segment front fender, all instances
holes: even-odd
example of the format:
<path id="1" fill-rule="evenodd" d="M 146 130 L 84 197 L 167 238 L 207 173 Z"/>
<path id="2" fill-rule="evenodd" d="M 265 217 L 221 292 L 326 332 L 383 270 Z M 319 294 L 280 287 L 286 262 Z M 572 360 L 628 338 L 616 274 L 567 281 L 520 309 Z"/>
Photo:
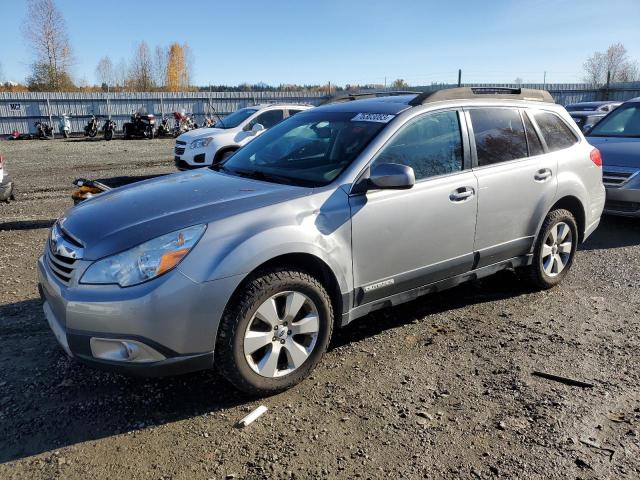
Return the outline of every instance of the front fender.
<path id="1" fill-rule="evenodd" d="M 204 237 L 180 266 L 180 270 L 195 281 L 202 282 L 211 281 L 232 276 L 245 276 L 262 264 L 282 255 L 293 254 L 305 254 L 312 255 L 324 262 L 332 271 L 339 285 L 341 292 L 345 293 L 352 290 L 351 229 L 348 198 L 344 191 L 339 189 L 317 193 L 244 213 L 210 224 Z"/>

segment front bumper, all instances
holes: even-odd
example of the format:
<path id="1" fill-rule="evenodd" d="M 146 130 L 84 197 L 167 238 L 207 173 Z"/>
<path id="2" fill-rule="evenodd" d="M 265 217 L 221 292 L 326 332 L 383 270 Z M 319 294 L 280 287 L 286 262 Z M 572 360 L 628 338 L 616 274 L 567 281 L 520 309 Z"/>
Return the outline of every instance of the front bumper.
<path id="1" fill-rule="evenodd" d="M 606 200 L 604 212 L 606 214 L 631 217 L 640 217 L 640 186 L 637 188 L 628 188 L 624 187 L 616 188 L 607 188 L 606 193 Z"/>
<path id="2" fill-rule="evenodd" d="M 39 288 L 47 321 L 58 342 L 68 355 L 82 362 L 99 368 L 146 376 L 162 376 L 180 374 L 213 367 L 213 352 L 218 326 L 228 299 L 235 288 L 233 277 L 201 284 L 192 281 L 177 269 L 149 282 L 133 287 L 78 285 L 77 279 L 86 267 L 79 267 L 68 285 L 61 282 L 50 267 L 46 255 L 38 260 Z M 131 356 L 128 346 L 133 346 L 138 352 Z M 105 344 L 115 346 L 111 350 L 103 348 Z"/>
<path id="3" fill-rule="evenodd" d="M 207 156 L 209 156 L 206 148 L 190 149 L 188 145 L 176 145 L 174 148 L 174 159 L 176 166 L 179 170 L 184 170 L 204 167 L 212 163 L 212 156 L 207 164 Z"/>

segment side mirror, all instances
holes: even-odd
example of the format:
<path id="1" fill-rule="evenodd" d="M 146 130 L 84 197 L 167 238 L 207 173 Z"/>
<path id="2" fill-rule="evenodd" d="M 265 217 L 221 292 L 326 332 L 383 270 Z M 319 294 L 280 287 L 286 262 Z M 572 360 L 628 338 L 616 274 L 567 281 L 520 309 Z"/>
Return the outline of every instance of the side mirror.
<path id="1" fill-rule="evenodd" d="M 252 135 L 256 135 L 261 132 L 265 130 L 265 128 L 262 124 L 258 123 L 255 123 L 251 129 L 251 131 Z"/>
<path id="2" fill-rule="evenodd" d="M 410 167 L 405 165 L 393 163 L 384 163 L 375 166 L 371 169 L 368 181 L 370 187 L 381 189 L 409 189 L 413 187 L 415 183 L 415 177 L 414 170 Z"/>

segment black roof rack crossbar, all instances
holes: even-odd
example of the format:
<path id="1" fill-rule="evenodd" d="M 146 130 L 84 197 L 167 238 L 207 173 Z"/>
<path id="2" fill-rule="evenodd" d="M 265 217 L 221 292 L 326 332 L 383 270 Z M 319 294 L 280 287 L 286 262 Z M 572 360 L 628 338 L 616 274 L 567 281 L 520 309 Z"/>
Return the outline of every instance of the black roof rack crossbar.
<path id="1" fill-rule="evenodd" d="M 324 101 L 319 105 L 325 105 L 335 103 L 340 103 L 353 101 L 362 99 L 367 98 L 371 98 L 389 96 L 412 95 L 418 95 L 421 93 L 417 91 L 400 91 L 387 91 L 365 92 L 361 92 L 338 95 L 332 97 Z"/>
<path id="2" fill-rule="evenodd" d="M 492 98 L 522 100 L 554 103 L 553 98 L 549 92 L 545 90 L 541 90 L 522 88 L 494 87 L 459 87 L 421 93 L 409 102 L 409 105 L 414 106 L 440 101 L 464 99 Z"/>

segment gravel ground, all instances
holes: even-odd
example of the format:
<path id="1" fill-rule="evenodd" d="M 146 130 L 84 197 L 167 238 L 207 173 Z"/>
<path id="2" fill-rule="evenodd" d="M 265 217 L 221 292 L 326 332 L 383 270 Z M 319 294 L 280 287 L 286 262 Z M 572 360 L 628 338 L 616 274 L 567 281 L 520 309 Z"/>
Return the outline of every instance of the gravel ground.
<path id="1" fill-rule="evenodd" d="M 212 371 L 166 379 L 143 380 L 92 370 L 66 358 L 48 330 L 37 294 L 34 266 L 51 224 L 70 204 L 70 182 L 76 177 L 140 176 L 172 172 L 171 141 L 53 141 L 0 142 L 0 149 L 21 191 L 17 202 L 0 207 L 0 478 L 125 478 L 138 479 L 281 478 L 640 478 L 640 221 L 608 218 L 579 252 L 571 274 L 562 286 L 547 292 L 529 291 L 509 271 L 367 317 L 336 333 L 329 352 L 311 378 L 290 391 L 260 401 L 240 395 Z M 535 369 L 593 383 L 593 388 L 572 387 L 530 375 Z M 236 429 L 235 422 L 261 403 L 270 410 L 247 429 Z"/>

